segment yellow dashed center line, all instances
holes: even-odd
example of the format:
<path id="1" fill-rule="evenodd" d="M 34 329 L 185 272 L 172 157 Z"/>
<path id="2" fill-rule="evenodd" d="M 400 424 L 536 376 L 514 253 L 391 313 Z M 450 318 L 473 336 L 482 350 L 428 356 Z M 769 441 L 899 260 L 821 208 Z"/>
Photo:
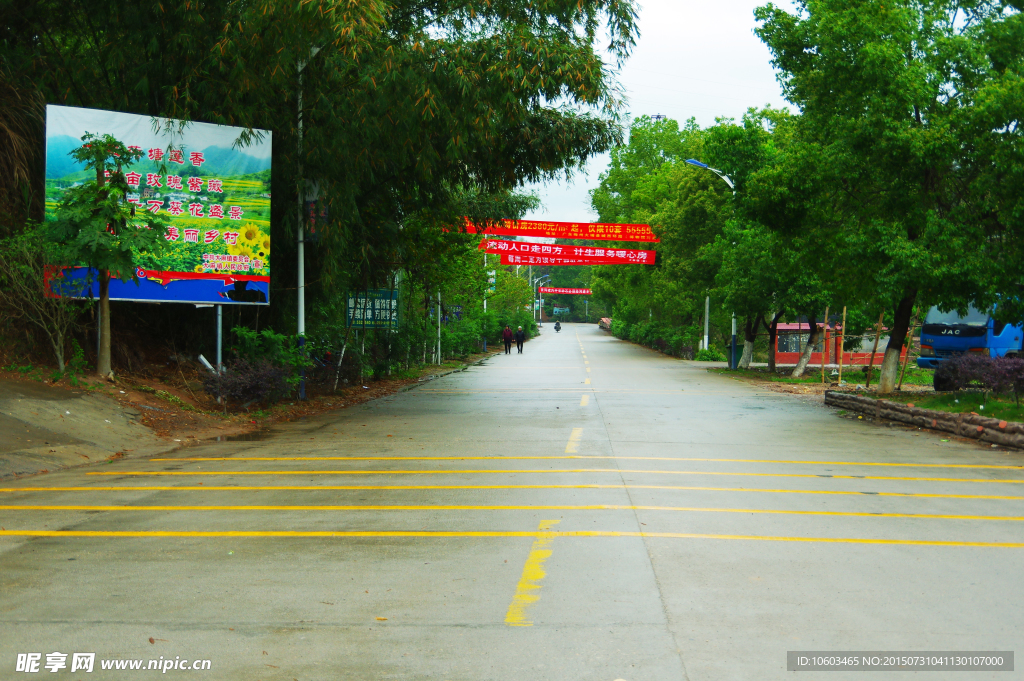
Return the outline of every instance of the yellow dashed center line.
<path id="1" fill-rule="evenodd" d="M 578 451 L 579 441 L 582 435 L 582 428 L 574 428 L 571 432 L 570 436 L 565 448 L 565 453 L 575 453 Z"/>
<path id="2" fill-rule="evenodd" d="M 560 522 L 559 520 L 542 520 L 539 525 L 537 534 L 529 555 L 526 561 L 512 601 L 508 609 L 505 620 L 506 624 L 513 626 L 532 626 L 533 622 L 526 618 L 526 610 L 528 606 L 539 600 L 540 583 L 546 575 L 543 566 L 545 562 L 550 556 L 552 552 L 547 548 L 551 543 L 555 534 L 549 531 L 551 527 Z"/>
<path id="3" fill-rule="evenodd" d="M 589 395 L 585 394 L 581 396 L 580 406 L 583 407 L 587 406 L 589 402 Z"/>

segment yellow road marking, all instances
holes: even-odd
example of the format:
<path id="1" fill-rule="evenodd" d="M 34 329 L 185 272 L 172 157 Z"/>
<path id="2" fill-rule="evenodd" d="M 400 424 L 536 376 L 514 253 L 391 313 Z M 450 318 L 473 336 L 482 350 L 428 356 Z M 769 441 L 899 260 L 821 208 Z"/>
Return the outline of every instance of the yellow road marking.
<path id="1" fill-rule="evenodd" d="M 1023 465 L 947 464 L 897 463 L 877 462 L 854 462 L 738 459 L 675 457 L 614 456 L 592 455 L 563 456 L 545 455 L 543 456 L 440 456 L 366 457 L 344 456 L 306 457 L 198 457 L 152 458 L 148 461 L 297 461 L 342 460 L 355 461 L 402 460 L 415 461 L 428 460 L 563 460 L 567 459 L 580 460 L 604 460 L 609 459 L 630 460 L 747 463 L 848 466 L 909 467 L 931 468 L 1024 470 Z M 587 398 L 587 394 L 580 397 Z"/>
<path id="2" fill-rule="evenodd" d="M 942 519 L 1024 522 L 1024 516 L 1000 516 L 855 512 L 720 508 L 630 505 L 443 505 L 221 505 L 199 506 L 138 506 L 116 505 L 0 505 L 0 511 L 92 511 L 115 512 L 127 511 L 176 512 L 209 511 L 440 511 L 499 511 L 516 510 L 537 511 L 541 510 L 586 511 L 602 510 L 623 511 L 707 512 L 714 513 L 770 514 L 880 518 Z"/>
<path id="3" fill-rule="evenodd" d="M 586 369 L 586 372 L 590 373 L 591 371 L 591 370 L 588 366 Z"/>
<path id="4" fill-rule="evenodd" d="M 797 490 L 750 488 L 729 488 L 686 486 L 602 484 L 534 485 L 320 485 L 298 486 L 144 486 L 46 487 L 0 488 L 0 493 L 77 491 L 82 492 L 105 491 L 358 491 L 375 490 L 379 491 L 418 490 L 493 490 L 524 489 L 637 489 L 759 493 L 832 495 L 866 495 L 883 497 L 967 499 L 1024 501 L 1024 496 L 885 492 L 840 491 L 834 490 Z"/>
<path id="5" fill-rule="evenodd" d="M 585 394 L 584 393 L 581 397 L 580 406 L 583 407 L 587 406 L 589 402 L 589 395 Z"/>
<path id="6" fill-rule="evenodd" d="M 964 483 L 1023 484 L 1024 480 L 1004 480 L 885 476 L 864 476 L 819 474 L 734 472 L 712 471 L 684 471 L 629 469 L 492 469 L 386 470 L 296 470 L 270 471 L 116 471 L 86 472 L 86 476 L 181 476 L 282 475 L 431 475 L 550 474 L 622 473 L 639 474 L 749 477 L 773 477 L 860 480 L 947 482 Z M 576 453 L 583 428 L 574 428 L 565 449 L 566 453 Z"/>
<path id="7" fill-rule="evenodd" d="M 922 540 L 822 537 L 798 537 L 710 534 L 613 531 L 566 531 L 552 532 L 530 531 L 300 531 L 296 530 L 262 531 L 99 531 L 73 530 L 0 530 L 0 536 L 72 537 L 83 538 L 146 538 L 169 537 L 234 538 L 286 537 L 307 538 L 323 537 L 390 538 L 455 538 L 578 537 L 682 538 L 763 541 L 932 546 L 992 548 L 1024 548 L 1024 543 L 1014 542 L 973 542 Z"/>
<path id="8" fill-rule="evenodd" d="M 589 365 L 589 361 L 585 361 L 585 365 Z"/>
<path id="9" fill-rule="evenodd" d="M 571 432 L 569 439 L 565 448 L 565 453 L 576 453 L 578 450 L 579 441 L 582 435 L 582 428 L 574 428 Z"/>
<path id="10" fill-rule="evenodd" d="M 591 381 L 589 377 L 585 379 L 585 384 L 591 384 Z"/>
<path id="11" fill-rule="evenodd" d="M 554 534 L 549 531 L 552 526 L 559 523 L 559 520 L 543 520 L 539 523 L 537 535 L 525 564 L 512 601 L 507 612 L 505 622 L 511 626 L 532 626 L 533 622 L 526 619 L 526 607 L 539 600 L 540 581 L 546 576 L 543 565 L 552 552 L 547 547 L 551 544 Z"/>

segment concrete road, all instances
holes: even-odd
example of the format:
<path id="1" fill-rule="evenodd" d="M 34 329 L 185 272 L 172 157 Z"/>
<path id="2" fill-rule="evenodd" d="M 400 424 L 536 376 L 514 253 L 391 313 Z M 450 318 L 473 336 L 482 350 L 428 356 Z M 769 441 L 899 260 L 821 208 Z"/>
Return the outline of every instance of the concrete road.
<path id="1" fill-rule="evenodd" d="M 168 670 L 170 676 L 236 680 L 698 680 L 787 678 L 787 650 L 1024 651 L 1024 475 L 1022 454 L 941 440 L 938 435 L 841 419 L 818 405 L 770 393 L 615 339 L 591 326 L 567 324 L 557 336 L 551 328 L 525 348 L 393 397 L 282 429 L 259 441 L 212 442 L 150 459 L 120 462 L 4 483 L 0 501 L 0 679 L 17 678 L 18 653 L 40 653 L 41 675 L 49 653 L 68 654 L 60 679 L 155 678 L 157 671 L 104 671 L 111 660 L 210 661 L 210 672 Z M 1020 672 L 939 673 L 928 678 L 1020 678 Z M 96 653 L 94 673 L 70 672 L 75 652 Z"/>

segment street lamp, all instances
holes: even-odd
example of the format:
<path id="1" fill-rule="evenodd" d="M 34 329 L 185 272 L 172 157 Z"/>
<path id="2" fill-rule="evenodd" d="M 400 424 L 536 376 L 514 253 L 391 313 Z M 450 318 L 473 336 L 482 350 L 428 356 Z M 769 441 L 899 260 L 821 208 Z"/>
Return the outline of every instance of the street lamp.
<path id="1" fill-rule="evenodd" d="M 714 173 L 726 182 L 735 194 L 735 186 L 732 180 L 721 171 L 713 168 L 695 159 L 686 159 L 686 163 L 694 166 L 709 170 Z"/>
<path id="2" fill-rule="evenodd" d="M 711 168 L 710 166 L 695 159 L 688 159 L 684 162 L 691 165 L 711 171 L 726 182 L 735 195 L 736 191 L 734 183 L 731 178 L 718 169 Z M 733 313 L 732 318 L 731 356 L 729 362 L 729 369 L 736 369 L 736 326 L 735 313 Z M 708 327 L 709 305 L 710 297 L 706 298 L 705 326 L 704 345 L 706 350 L 708 344 Z"/>
<path id="3" fill-rule="evenodd" d="M 539 299 L 539 306 L 540 308 L 537 315 L 539 320 L 538 322 L 538 326 L 542 326 L 543 302 L 543 298 L 539 291 L 539 288 L 541 281 L 548 279 L 552 276 L 550 274 L 539 277 L 534 281 L 534 285 L 537 290 L 537 296 Z"/>

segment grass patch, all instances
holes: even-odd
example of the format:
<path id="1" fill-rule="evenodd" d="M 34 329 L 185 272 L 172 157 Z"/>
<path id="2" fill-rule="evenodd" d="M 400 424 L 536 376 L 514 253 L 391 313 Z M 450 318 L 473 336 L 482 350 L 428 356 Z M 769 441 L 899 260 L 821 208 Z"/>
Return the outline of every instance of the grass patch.
<path id="1" fill-rule="evenodd" d="M 821 384 L 821 367 L 809 367 L 804 376 L 797 378 L 790 376 L 791 368 L 769 372 L 767 368 L 759 367 L 746 369 L 709 368 L 708 371 L 734 377 L 773 382 L 799 384 Z M 903 383 L 907 385 L 932 385 L 934 371 L 930 369 L 922 369 L 910 364 L 906 370 Z M 844 383 L 851 385 L 864 384 L 866 380 L 865 367 L 858 365 L 844 366 L 842 377 Z M 839 379 L 838 375 L 832 375 L 833 368 L 826 368 L 825 383 L 834 383 Z M 872 385 L 876 385 L 879 379 L 879 365 L 876 364 L 872 372 Z"/>
<path id="2" fill-rule="evenodd" d="M 1024 404 L 1018 407 L 1013 396 L 995 396 L 990 393 L 974 392 L 956 392 L 954 393 L 919 393 L 915 395 L 907 394 L 902 395 L 898 394 L 878 396 L 874 395 L 866 395 L 906 404 L 912 404 L 916 407 L 952 413 L 975 413 L 982 416 L 1009 421 L 1024 422 Z"/>

